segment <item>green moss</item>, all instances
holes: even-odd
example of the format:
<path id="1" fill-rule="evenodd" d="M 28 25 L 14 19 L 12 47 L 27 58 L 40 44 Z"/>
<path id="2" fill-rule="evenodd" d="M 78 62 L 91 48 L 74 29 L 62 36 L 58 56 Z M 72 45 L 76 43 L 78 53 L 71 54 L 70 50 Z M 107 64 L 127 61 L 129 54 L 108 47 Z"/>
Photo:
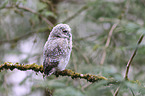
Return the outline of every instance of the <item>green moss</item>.
<path id="1" fill-rule="evenodd" d="M 96 82 L 100 80 L 105 80 L 109 82 L 113 81 L 114 83 L 115 81 L 116 80 L 109 78 L 111 79 L 106 78 L 106 77 L 94 75 L 88 74 L 82 74 L 74 72 L 71 70 L 66 69 L 62 71 L 60 71 L 55 73 L 56 77 L 61 76 L 59 75 L 64 76 L 71 76 L 72 79 L 76 78 L 85 79 L 88 81 L 94 83 L 92 82 Z M 4 69 L 10 69 L 11 71 L 16 68 L 17 69 L 22 70 L 20 71 L 32 70 L 36 72 L 41 72 L 41 73 L 45 72 L 42 70 L 44 70 L 42 65 L 40 65 L 40 66 L 34 63 L 32 64 L 28 64 L 26 65 L 17 63 L 13 64 L 12 62 L 5 62 L 4 64 L 0 65 L 0 71 Z M 139 84 L 141 83 L 138 81 L 133 81 L 127 80 L 127 81 Z"/>

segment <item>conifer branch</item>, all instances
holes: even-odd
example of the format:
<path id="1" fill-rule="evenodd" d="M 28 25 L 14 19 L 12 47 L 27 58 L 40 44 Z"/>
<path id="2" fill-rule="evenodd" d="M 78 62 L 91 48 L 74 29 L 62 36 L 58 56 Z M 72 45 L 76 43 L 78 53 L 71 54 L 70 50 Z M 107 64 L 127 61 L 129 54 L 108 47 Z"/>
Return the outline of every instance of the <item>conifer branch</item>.
<path id="1" fill-rule="evenodd" d="M 73 19 L 77 16 L 82 12 L 87 9 L 89 8 L 87 7 L 89 6 L 85 5 L 80 9 L 73 15 L 69 17 L 63 21 L 61 22 L 63 23 L 67 23 Z"/>
<path id="2" fill-rule="evenodd" d="M 134 58 L 137 52 L 139 44 L 142 42 L 144 35 L 145 34 L 142 34 L 139 39 L 137 43 L 137 45 L 129 60 L 126 67 L 126 70 L 124 79 L 129 81 L 128 77 L 129 69 Z M 116 90 L 113 96 L 117 96 L 120 89 L 120 85 Z"/>
<path id="3" fill-rule="evenodd" d="M 118 23 L 114 23 L 116 24 L 112 24 L 114 25 L 112 26 L 108 35 L 107 41 L 106 42 L 105 47 L 103 51 L 102 57 L 100 63 L 102 65 L 103 65 L 106 57 L 106 47 L 107 49 L 109 45 L 111 40 L 112 34 L 115 28 L 117 27 Z"/>
<path id="4" fill-rule="evenodd" d="M 126 69 L 125 77 L 124 77 L 127 81 L 128 79 L 128 75 L 129 69 L 134 58 L 137 52 L 139 44 L 142 42 L 144 35 L 145 34 L 141 35 L 137 43 L 137 46 L 131 56 L 127 64 Z"/>

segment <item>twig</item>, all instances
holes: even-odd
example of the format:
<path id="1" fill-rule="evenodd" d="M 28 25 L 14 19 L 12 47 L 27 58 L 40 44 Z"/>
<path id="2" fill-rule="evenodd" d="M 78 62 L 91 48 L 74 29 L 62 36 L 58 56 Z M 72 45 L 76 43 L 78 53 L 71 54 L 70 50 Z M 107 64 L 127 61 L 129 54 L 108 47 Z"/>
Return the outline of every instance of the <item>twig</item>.
<path id="1" fill-rule="evenodd" d="M 88 9 L 88 6 L 86 5 L 84 6 L 73 15 L 69 17 L 61 23 L 66 23 L 70 21 L 77 16 L 82 12 L 87 9 Z"/>
<path id="2" fill-rule="evenodd" d="M 129 87 L 130 90 L 132 94 L 132 96 L 136 96 L 135 95 L 132 89 Z"/>
<path id="3" fill-rule="evenodd" d="M 107 39 L 104 50 L 103 49 L 103 54 L 101 59 L 100 64 L 103 65 L 106 57 L 106 48 L 109 46 L 112 34 L 115 28 L 117 27 L 118 23 L 116 23 L 112 26 Z"/>
<path id="4" fill-rule="evenodd" d="M 16 42 L 20 40 L 28 37 L 36 33 L 40 33 L 45 32 L 48 30 L 50 30 L 50 28 L 46 27 L 39 29 L 32 32 L 27 33 L 23 35 L 10 40 L 4 40 L 0 41 L 0 45 L 4 43 L 11 43 Z"/>
<path id="5" fill-rule="evenodd" d="M 39 1 L 43 3 L 48 5 L 46 6 L 49 6 L 52 11 L 54 12 L 55 10 L 51 1 L 47 0 L 41 0 Z"/>
<path id="6" fill-rule="evenodd" d="M 128 78 L 128 75 L 129 69 L 134 58 L 137 52 L 139 44 L 142 42 L 144 35 L 145 34 L 142 34 L 139 39 L 137 43 L 137 45 L 135 49 L 128 62 L 126 67 L 126 71 L 124 79 L 126 80 L 130 80 Z M 115 92 L 113 96 L 117 96 L 117 95 L 119 91 L 120 87 L 118 87 Z"/>
<path id="7" fill-rule="evenodd" d="M 48 19 L 40 14 L 39 14 L 31 9 L 26 7 L 20 6 L 15 6 L 19 9 L 22 9 L 26 11 L 30 12 L 37 15 L 41 18 L 43 19 L 41 20 L 43 20 L 49 25 L 52 27 L 54 26 Z"/>
<path id="8" fill-rule="evenodd" d="M 127 0 L 127 3 L 125 5 L 124 11 L 122 11 L 122 12 L 119 19 L 121 20 L 124 16 L 124 15 L 128 13 L 129 7 L 129 3 L 130 5 L 129 0 Z M 113 96 L 117 96 L 119 92 L 120 88 L 120 85 L 116 90 Z M 126 78 L 125 80 L 127 80 Z"/>
<path id="9" fill-rule="evenodd" d="M 114 94 L 113 95 L 113 96 L 117 96 L 120 89 L 120 85 L 116 90 Z"/>
<path id="10" fill-rule="evenodd" d="M 93 83 L 87 83 L 83 86 L 82 86 L 81 90 L 84 91 L 84 89 L 91 85 Z"/>
<path id="11" fill-rule="evenodd" d="M 52 27 L 54 26 L 48 19 L 35 11 L 29 8 L 21 6 L 16 5 L 14 6 L 9 6 L 1 7 L 0 9 L 9 8 L 7 9 L 14 8 L 21 9 L 28 12 L 32 13 L 40 17 L 41 19 L 42 17 L 42 21 L 43 20 L 49 25 Z"/>
<path id="12" fill-rule="evenodd" d="M 83 37 L 75 39 L 74 41 L 78 41 L 90 38 L 95 36 L 99 33 L 96 33 L 92 34 L 88 36 Z"/>
<path id="13" fill-rule="evenodd" d="M 89 59 L 85 54 L 79 51 L 79 48 L 75 46 L 72 47 L 77 50 L 79 52 L 80 52 L 81 56 L 84 58 L 85 62 L 87 62 L 87 64 L 90 64 L 90 60 Z"/>
<path id="14" fill-rule="evenodd" d="M 127 64 L 126 69 L 125 78 L 124 76 L 125 80 L 128 80 L 128 74 L 130 66 L 137 52 L 139 44 L 142 42 L 144 35 L 145 34 L 142 34 L 139 39 L 137 43 L 137 45 L 129 60 Z"/>

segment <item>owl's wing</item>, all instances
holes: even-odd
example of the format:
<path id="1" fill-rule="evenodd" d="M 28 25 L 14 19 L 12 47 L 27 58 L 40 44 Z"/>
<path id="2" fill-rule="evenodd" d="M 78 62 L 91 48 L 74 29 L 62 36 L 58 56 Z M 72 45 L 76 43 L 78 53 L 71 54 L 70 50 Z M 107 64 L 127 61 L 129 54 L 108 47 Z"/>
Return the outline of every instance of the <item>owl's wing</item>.
<path id="1" fill-rule="evenodd" d="M 60 45 L 62 44 L 58 41 L 57 43 L 52 41 L 47 41 L 45 45 L 44 52 L 44 60 L 43 64 L 44 70 L 44 74 L 49 75 L 53 74 L 52 73 L 56 71 L 56 69 L 55 69 L 58 65 L 60 61 L 60 59 L 65 53 L 64 47 L 66 46 Z"/>

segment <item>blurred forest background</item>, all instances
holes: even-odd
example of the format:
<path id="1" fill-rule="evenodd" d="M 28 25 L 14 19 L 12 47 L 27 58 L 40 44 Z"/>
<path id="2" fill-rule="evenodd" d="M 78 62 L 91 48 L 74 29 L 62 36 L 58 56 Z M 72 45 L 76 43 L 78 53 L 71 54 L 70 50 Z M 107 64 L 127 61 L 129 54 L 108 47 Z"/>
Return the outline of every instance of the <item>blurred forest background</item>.
<path id="1" fill-rule="evenodd" d="M 32 71 L 21 71 L 16 69 L 12 71 L 8 70 L 4 70 L 0 72 L 0 96 L 113 96 L 117 88 L 119 87 L 118 96 L 145 96 L 145 64 L 145 38 L 138 47 L 137 53 L 132 61 L 131 66 L 129 72 L 129 79 L 134 81 L 138 80 L 139 83 L 124 81 L 125 72 L 127 63 L 130 59 L 131 55 L 137 46 L 137 42 L 141 35 L 145 33 L 145 0 L 0 0 L 0 64 L 3 64 L 5 62 L 18 62 L 22 64 L 30 64 L 35 63 L 42 66 L 43 56 L 43 47 L 46 41 L 53 26 L 59 23 L 64 23 L 69 24 L 72 29 L 73 39 L 73 48 L 71 56 L 69 63 L 66 68 L 83 74 L 89 73 L 90 74 L 103 76 L 107 78 L 112 78 L 118 81 L 122 81 L 121 83 L 111 84 L 107 81 L 103 80 L 93 83 L 88 82 L 84 79 L 71 79 L 71 77 L 65 76 L 61 76 L 57 78 L 53 75 L 44 79 L 43 74 Z"/>

